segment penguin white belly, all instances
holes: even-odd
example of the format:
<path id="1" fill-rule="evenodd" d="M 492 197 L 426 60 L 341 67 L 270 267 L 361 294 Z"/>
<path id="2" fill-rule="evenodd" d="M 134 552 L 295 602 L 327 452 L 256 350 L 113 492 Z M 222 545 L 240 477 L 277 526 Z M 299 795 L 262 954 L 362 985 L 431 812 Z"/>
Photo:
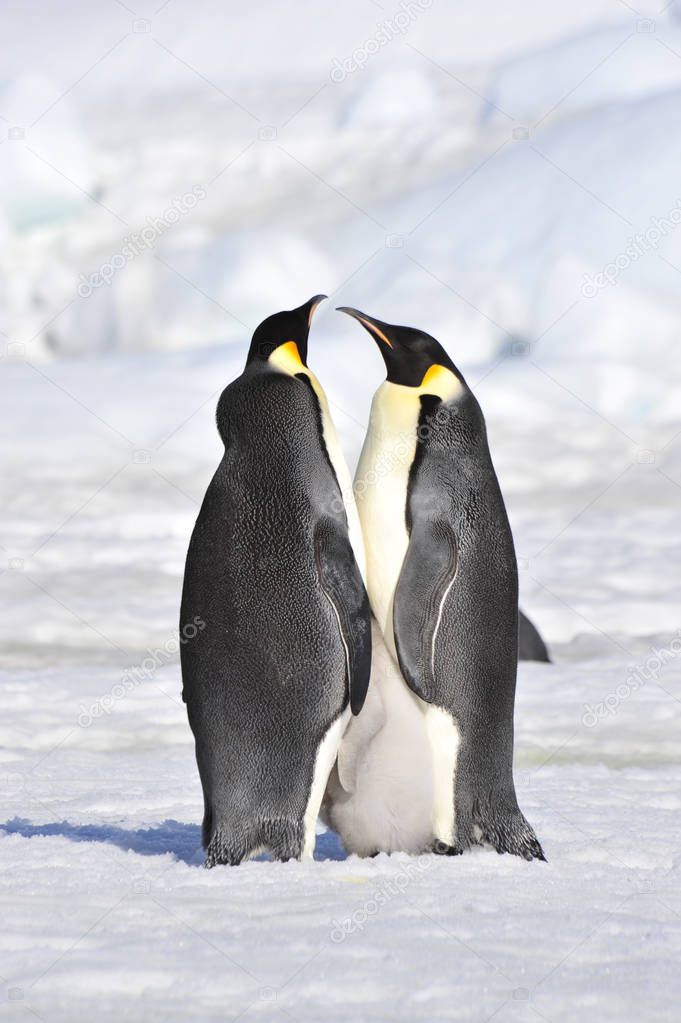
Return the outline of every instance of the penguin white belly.
<path id="1" fill-rule="evenodd" d="M 352 719 L 341 743 L 337 763 L 330 777 L 324 807 L 324 819 L 339 835 L 347 852 L 369 856 L 378 851 L 388 852 L 401 851 L 418 854 L 430 848 L 433 838 L 433 762 L 426 722 L 418 701 L 405 686 L 398 668 L 385 646 L 379 628 L 372 624 L 373 653 L 371 682 L 365 704 L 359 716 Z"/>
<path id="2" fill-rule="evenodd" d="M 455 815 L 454 790 L 456 767 L 460 741 L 460 732 L 453 717 L 445 710 L 419 701 L 423 709 L 425 724 L 432 756 L 433 770 L 432 832 L 435 839 L 447 845 L 452 845 L 455 840 Z"/>
<path id="3" fill-rule="evenodd" d="M 355 495 L 365 543 L 367 566 L 367 587 L 372 608 L 391 653 L 395 656 L 392 622 L 393 598 L 409 542 L 406 521 L 407 495 L 410 469 L 415 455 L 420 404 L 415 390 L 386 382 L 377 390 L 372 404 L 370 424 L 355 477 Z"/>
<path id="4" fill-rule="evenodd" d="M 392 619 L 394 595 L 409 542 L 406 520 L 406 511 L 410 470 L 416 453 L 421 399 L 417 390 L 386 382 L 376 391 L 372 405 L 370 424 L 355 478 L 355 491 L 366 551 L 368 588 L 371 605 L 391 654 L 397 663 Z M 400 702 L 395 698 L 400 689 L 406 694 L 421 717 L 429 749 L 430 788 L 427 807 L 430 823 L 430 841 L 434 838 L 450 846 L 454 840 L 454 783 L 460 736 L 456 722 L 445 710 L 431 706 L 410 692 L 395 662 L 395 680 L 391 686 L 382 685 L 388 721 L 399 712 Z M 405 754 L 396 728 L 386 727 L 383 732 L 385 756 L 397 761 Z M 390 748 L 391 739 L 398 743 Z"/>
<path id="5" fill-rule="evenodd" d="M 330 727 L 317 750 L 313 779 L 304 819 L 305 836 L 303 852 L 303 858 L 309 858 L 313 856 L 316 838 L 316 824 L 320 808 L 330 774 L 338 753 L 339 745 L 346 729 L 351 712 L 349 705 Z"/>

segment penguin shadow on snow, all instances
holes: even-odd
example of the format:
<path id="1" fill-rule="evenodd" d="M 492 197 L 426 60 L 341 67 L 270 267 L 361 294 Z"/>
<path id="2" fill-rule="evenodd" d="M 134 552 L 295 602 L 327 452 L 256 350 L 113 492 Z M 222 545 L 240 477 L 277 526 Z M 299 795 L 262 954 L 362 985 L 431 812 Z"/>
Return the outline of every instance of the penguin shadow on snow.
<path id="1" fill-rule="evenodd" d="M 78 825 L 63 821 L 47 824 L 33 824 L 22 818 L 16 817 L 0 825 L 0 830 L 9 835 L 19 835 L 26 838 L 45 836 L 63 837 L 75 842 L 110 844 L 124 851 L 130 851 L 147 856 L 156 856 L 171 853 L 176 859 L 189 865 L 200 865 L 203 861 L 200 827 L 168 819 L 155 827 L 130 829 L 104 824 L 88 824 Z"/>
<path id="2" fill-rule="evenodd" d="M 316 841 L 313 856 L 314 862 L 334 862 L 343 861 L 348 858 L 348 854 L 342 845 L 339 836 L 332 829 L 328 829 L 323 832 L 316 834 Z M 270 854 L 264 853 L 254 857 L 253 862 L 272 862 L 273 858 Z"/>
<path id="3" fill-rule="evenodd" d="M 44 837 L 63 837 L 77 843 L 105 843 L 126 851 L 130 851 L 146 856 L 158 856 L 170 853 L 179 861 L 191 866 L 202 866 L 205 857 L 201 844 L 201 830 L 199 826 L 167 819 L 157 826 L 137 829 L 127 829 L 107 824 L 89 824 L 77 825 L 64 821 L 47 824 L 34 824 L 23 818 L 15 817 L 0 825 L 0 830 L 8 835 L 19 835 L 25 838 Z M 330 830 L 317 835 L 314 857 L 315 861 L 336 861 L 345 860 L 347 856 L 337 835 Z M 260 856 L 258 861 L 267 861 L 270 857 Z"/>
<path id="4" fill-rule="evenodd" d="M 314 855 L 315 861 L 342 861 L 348 859 L 348 854 L 342 845 L 339 837 L 333 830 L 329 829 L 324 832 L 317 834 Z"/>

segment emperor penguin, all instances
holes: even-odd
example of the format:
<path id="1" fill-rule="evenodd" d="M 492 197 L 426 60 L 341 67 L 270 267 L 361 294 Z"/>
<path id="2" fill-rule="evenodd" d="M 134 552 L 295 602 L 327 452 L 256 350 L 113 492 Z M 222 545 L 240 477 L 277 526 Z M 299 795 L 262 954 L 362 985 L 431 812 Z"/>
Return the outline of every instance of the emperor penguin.
<path id="1" fill-rule="evenodd" d="M 270 316 L 255 329 L 243 373 L 224 389 L 217 405 L 217 426 L 226 450 L 202 502 L 187 554 L 180 618 L 181 636 L 193 622 L 195 637 L 180 644 L 183 688 L 204 798 L 203 840 L 206 866 L 238 863 L 262 851 L 282 860 L 313 855 L 318 811 L 339 742 L 351 713 L 359 714 L 368 688 L 371 654 L 370 610 L 362 574 L 364 570 L 361 531 L 352 496 L 352 487 L 322 386 L 307 365 L 308 333 L 313 312 L 324 296 L 315 296 L 298 308 Z"/>
<path id="2" fill-rule="evenodd" d="M 479 843 L 529 859 L 544 859 L 539 840 L 518 807 L 513 778 L 513 720 L 518 648 L 518 582 L 514 546 L 505 507 L 489 451 L 482 410 L 463 377 L 439 342 L 419 329 L 392 325 L 345 306 L 341 310 L 358 320 L 377 342 L 388 376 L 374 396 L 369 427 L 358 466 L 354 487 L 367 556 L 367 586 L 372 609 L 385 642 L 422 714 L 432 750 L 432 834 L 434 851 L 455 854 Z M 405 755 L 402 747 L 393 749 L 395 758 Z"/>

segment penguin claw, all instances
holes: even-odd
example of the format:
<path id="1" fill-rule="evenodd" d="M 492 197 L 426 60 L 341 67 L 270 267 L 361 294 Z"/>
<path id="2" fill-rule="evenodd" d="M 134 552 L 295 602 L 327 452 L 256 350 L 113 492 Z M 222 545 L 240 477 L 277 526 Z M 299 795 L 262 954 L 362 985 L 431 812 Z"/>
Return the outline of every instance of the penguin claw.
<path id="1" fill-rule="evenodd" d="M 506 853 L 518 856 L 528 861 L 536 859 L 547 863 L 542 847 L 533 830 L 522 814 L 518 813 L 506 819 L 481 821 L 479 825 L 480 831 L 480 838 L 476 840 L 476 844 L 491 846 L 501 855 Z"/>
<path id="2" fill-rule="evenodd" d="M 460 855 L 463 853 L 463 849 L 457 845 L 451 845 L 439 840 L 436 840 L 431 847 L 431 852 L 436 855 L 445 856 L 451 856 Z"/>
<path id="3" fill-rule="evenodd" d="M 429 850 L 435 855 L 450 856 L 459 855 L 476 846 L 492 848 L 500 855 L 505 854 L 515 855 L 528 861 L 536 859 L 543 862 L 547 862 L 541 845 L 532 827 L 518 809 L 505 810 L 501 807 L 489 808 L 483 811 L 477 805 L 470 816 L 461 817 L 457 820 L 456 829 L 457 838 L 451 844 L 435 838 Z"/>

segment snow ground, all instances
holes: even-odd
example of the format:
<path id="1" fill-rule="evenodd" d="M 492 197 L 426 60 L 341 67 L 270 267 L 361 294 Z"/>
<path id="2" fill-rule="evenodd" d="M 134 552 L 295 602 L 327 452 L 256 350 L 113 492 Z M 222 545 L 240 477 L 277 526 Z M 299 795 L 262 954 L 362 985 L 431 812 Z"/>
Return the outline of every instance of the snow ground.
<path id="1" fill-rule="evenodd" d="M 678 353 L 680 234 L 677 230 L 681 29 L 675 5 L 574 2 L 525 5 L 524 14 L 492 0 L 474 8 L 432 3 L 403 34 L 340 84 L 330 81 L 331 62 L 356 53 L 399 6 L 299 4 L 297 14 L 265 0 L 239 12 L 219 3 L 150 5 L 124 4 L 28 3 L 0 10 L 0 33 L 8 41 L 0 92 L 0 402 L 3 410 L 0 593 L 2 955 L 0 963 L 0 1019 L 17 1020 L 427 1020 L 677 1020 L 681 985 L 681 657 L 678 582 L 681 565 L 681 376 Z M 184 553 L 196 510 L 221 451 L 212 418 L 219 390 L 240 370 L 250 330 L 262 316 L 326 289 L 333 298 L 315 317 L 309 360 L 327 389 L 349 462 L 355 464 L 382 362 L 365 333 L 330 307 L 345 303 L 429 329 L 445 342 L 482 402 L 519 555 L 522 604 L 549 641 L 555 664 L 520 666 L 515 774 L 521 803 L 543 843 L 549 862 L 528 864 L 482 850 L 461 858 L 345 858 L 334 835 L 320 832 L 314 863 L 202 870 L 199 843 L 201 801 L 174 646 Z M 207 196 L 91 296 L 78 295 L 79 281 L 120 251 L 125 237 L 197 184 Z M 625 255 L 634 234 L 645 234 L 643 255 Z M 652 216 L 668 220 L 660 238 L 650 232 Z M 611 282 L 584 289 L 609 265 Z"/>
<path id="2" fill-rule="evenodd" d="M 222 350 L 54 362 L 45 369 L 57 387 L 25 365 L 9 368 L 3 402 L 14 430 L 2 442 L 11 499 L 2 509 L 2 539 L 15 566 L 0 576 L 4 602 L 1 742 L 5 797 L 0 845 L 4 910 L 2 975 L 8 994 L 7 1019 L 81 1019 L 358 1019 L 571 1020 L 579 1009 L 594 1019 L 675 1019 L 681 985 L 680 790 L 681 665 L 676 596 L 680 551 L 677 487 L 652 463 L 635 461 L 638 448 L 564 392 L 562 404 L 522 359 L 508 358 L 479 385 L 518 543 L 524 604 L 549 638 L 556 664 L 521 666 L 517 707 L 517 782 L 521 803 L 543 841 L 549 862 L 528 864 L 484 851 L 454 860 L 381 856 L 372 860 L 345 859 L 334 835 L 320 833 L 315 864 L 258 864 L 205 872 L 200 865 L 201 796 L 173 646 L 184 551 L 200 497 L 219 452 L 212 422 L 215 387 L 236 373 L 244 351 L 233 344 Z M 373 380 L 354 380 L 351 368 L 333 365 L 352 337 L 330 312 L 321 317 L 310 347 L 313 365 L 320 348 L 349 458 L 356 451 L 362 429 L 339 410 L 348 407 L 363 423 Z M 31 422 L 37 411 L 59 440 L 42 448 Z M 511 390 L 534 410 L 529 420 L 514 417 Z M 647 439 L 659 448 L 675 432 L 667 424 Z M 670 455 L 663 472 L 680 480 L 679 462 Z"/>

